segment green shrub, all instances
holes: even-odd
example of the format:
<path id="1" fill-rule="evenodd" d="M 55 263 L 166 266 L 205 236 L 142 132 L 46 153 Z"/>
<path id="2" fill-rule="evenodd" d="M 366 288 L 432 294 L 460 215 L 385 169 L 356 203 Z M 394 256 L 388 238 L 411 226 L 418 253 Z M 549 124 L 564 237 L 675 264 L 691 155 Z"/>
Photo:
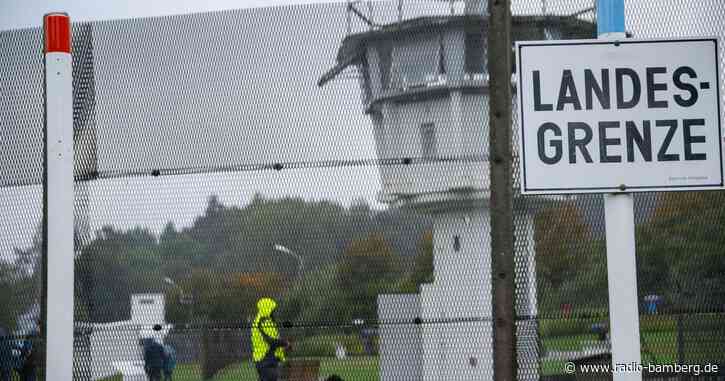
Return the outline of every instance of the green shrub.
<path id="1" fill-rule="evenodd" d="M 587 318 L 589 319 L 567 319 L 543 320 L 540 322 L 539 331 L 542 337 L 562 336 L 566 336 L 586 334 L 592 334 L 592 324 L 599 323 L 606 321 L 603 319 Z"/>
<path id="2" fill-rule="evenodd" d="M 290 353 L 295 357 L 334 357 L 336 354 L 336 346 L 339 344 L 345 347 L 347 356 L 360 356 L 365 355 L 363 345 L 358 335 L 320 335 L 308 337 L 300 340 L 293 343 L 293 351 Z"/>
<path id="3" fill-rule="evenodd" d="M 725 333 L 725 314 L 721 313 L 710 313 L 706 314 L 693 314 L 684 316 L 683 323 L 685 330 L 690 331 L 704 332 L 709 331 L 714 331 L 713 334 L 722 337 Z M 676 318 L 672 319 L 676 322 Z"/>
<path id="4" fill-rule="evenodd" d="M 123 380 L 123 376 L 119 374 L 112 376 L 98 380 L 101 381 L 121 381 Z"/>
<path id="5" fill-rule="evenodd" d="M 640 318 L 640 331 L 645 332 L 671 332 L 676 330 L 677 325 L 677 321 L 676 317 L 668 315 L 641 315 Z"/>
<path id="6" fill-rule="evenodd" d="M 291 355 L 298 357 L 335 357 L 335 349 L 334 344 L 331 343 L 318 337 L 309 337 L 293 343 L 294 346 Z"/>
<path id="7" fill-rule="evenodd" d="M 683 315 L 683 326 L 686 332 L 713 332 L 713 334 L 720 331 L 720 335 L 725 334 L 725 314 L 707 313 L 709 314 L 687 314 Z M 678 315 L 643 315 L 640 319 L 640 329 L 644 332 L 668 332 L 677 331 Z"/>

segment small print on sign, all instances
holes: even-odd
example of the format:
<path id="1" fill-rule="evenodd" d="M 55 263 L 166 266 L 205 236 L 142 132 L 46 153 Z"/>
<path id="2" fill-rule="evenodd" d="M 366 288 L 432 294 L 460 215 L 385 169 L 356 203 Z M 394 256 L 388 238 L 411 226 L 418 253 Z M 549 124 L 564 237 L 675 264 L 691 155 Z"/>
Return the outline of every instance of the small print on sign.
<path id="1" fill-rule="evenodd" d="M 518 99 L 520 116 L 520 141 L 522 193 L 535 194 L 706 189 L 723 187 L 722 131 L 720 122 L 718 48 L 716 39 L 689 39 L 685 40 L 624 40 L 620 42 L 596 40 L 517 42 Z"/>

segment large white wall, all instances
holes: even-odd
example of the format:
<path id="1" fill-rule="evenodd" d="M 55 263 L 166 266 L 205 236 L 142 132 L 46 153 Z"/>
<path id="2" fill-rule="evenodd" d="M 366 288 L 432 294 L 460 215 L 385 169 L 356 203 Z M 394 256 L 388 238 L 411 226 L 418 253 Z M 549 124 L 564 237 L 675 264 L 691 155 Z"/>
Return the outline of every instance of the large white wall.
<path id="1" fill-rule="evenodd" d="M 391 295 L 378 295 L 378 316 L 380 324 L 379 332 L 380 338 L 380 377 L 385 380 L 408 381 L 420 381 L 422 377 L 422 354 L 420 350 L 421 346 L 421 325 L 415 324 L 414 319 L 420 316 L 420 296 L 416 294 L 395 294 Z"/>
<path id="2" fill-rule="evenodd" d="M 163 324 L 165 320 L 165 300 L 163 294 L 134 294 L 131 298 L 131 319 L 132 323 L 150 325 L 159 324 Z"/>
<path id="3" fill-rule="evenodd" d="M 96 380 L 112 376 L 119 373 L 117 364 L 122 363 L 134 363 L 143 364 L 143 358 L 142 349 L 140 345 L 140 327 L 130 322 L 129 321 L 104 324 L 98 324 L 94 325 L 90 340 L 91 348 L 92 379 Z"/>
<path id="4" fill-rule="evenodd" d="M 422 331 L 423 379 L 429 381 L 445 379 L 466 380 L 493 380 L 492 301 L 490 235 L 490 214 L 486 208 L 466 208 L 435 214 L 434 237 L 434 283 L 421 286 L 421 316 L 424 323 Z M 519 359 L 519 380 L 538 380 L 538 326 L 536 320 L 536 285 L 534 256 L 533 215 L 526 211 L 517 211 L 515 215 L 517 298 L 517 313 L 522 320 L 517 324 Z"/>
<path id="5" fill-rule="evenodd" d="M 421 345 L 422 343 L 422 381 L 433 381 L 442 380 L 441 376 L 440 339 L 440 331 L 438 322 L 442 320 L 441 305 L 435 284 L 423 284 L 420 289 L 420 296 L 422 328 L 421 332 L 422 336 Z"/>
<path id="6" fill-rule="evenodd" d="M 489 228 L 489 215 L 485 209 L 470 209 L 436 214 L 434 225 L 434 258 L 435 276 L 434 285 L 437 292 L 438 308 L 445 323 L 439 325 L 439 342 L 442 379 L 469 380 L 492 380 L 492 329 L 490 317 L 492 316 Z"/>
<path id="7" fill-rule="evenodd" d="M 88 340 L 76 340 L 74 352 L 85 354 L 84 362 L 77 364 L 77 375 L 82 379 L 98 380 L 119 374 L 122 368 L 128 370 L 135 368 L 139 370 L 143 370 L 143 351 L 140 344 L 142 338 L 153 338 L 162 342 L 171 326 L 165 324 L 165 299 L 163 294 L 134 294 L 131 298 L 131 320 L 100 324 L 96 323 L 92 324 L 86 323 L 82 324 L 86 329 L 90 329 L 90 335 Z M 156 324 L 162 325 L 162 331 L 153 331 L 152 327 Z"/>

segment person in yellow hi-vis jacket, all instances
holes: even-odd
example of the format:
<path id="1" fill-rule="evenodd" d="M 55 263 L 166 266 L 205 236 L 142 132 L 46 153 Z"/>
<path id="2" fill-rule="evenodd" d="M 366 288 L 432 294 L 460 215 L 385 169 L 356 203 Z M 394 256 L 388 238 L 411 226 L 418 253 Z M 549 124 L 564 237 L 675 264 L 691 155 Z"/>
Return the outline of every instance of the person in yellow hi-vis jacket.
<path id="1" fill-rule="evenodd" d="M 277 303 L 272 298 L 261 298 L 257 303 L 257 314 L 251 328 L 252 355 L 259 377 L 259 381 L 277 381 L 279 375 L 278 364 L 285 361 L 285 349 L 289 348 L 289 344 L 286 340 L 280 339 L 276 324 L 274 320 L 274 313 L 277 307 Z"/>

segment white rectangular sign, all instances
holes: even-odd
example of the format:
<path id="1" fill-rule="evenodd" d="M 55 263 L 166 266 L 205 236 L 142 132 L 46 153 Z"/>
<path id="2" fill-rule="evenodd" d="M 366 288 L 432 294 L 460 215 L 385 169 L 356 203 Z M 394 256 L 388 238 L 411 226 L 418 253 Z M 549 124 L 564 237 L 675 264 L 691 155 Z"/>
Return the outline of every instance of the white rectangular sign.
<path id="1" fill-rule="evenodd" d="M 524 194 L 589 193 L 708 189 L 723 187 L 722 136 L 719 105 L 718 43 L 716 38 L 670 40 L 583 40 L 520 42 L 516 43 L 520 124 L 521 190 Z"/>

